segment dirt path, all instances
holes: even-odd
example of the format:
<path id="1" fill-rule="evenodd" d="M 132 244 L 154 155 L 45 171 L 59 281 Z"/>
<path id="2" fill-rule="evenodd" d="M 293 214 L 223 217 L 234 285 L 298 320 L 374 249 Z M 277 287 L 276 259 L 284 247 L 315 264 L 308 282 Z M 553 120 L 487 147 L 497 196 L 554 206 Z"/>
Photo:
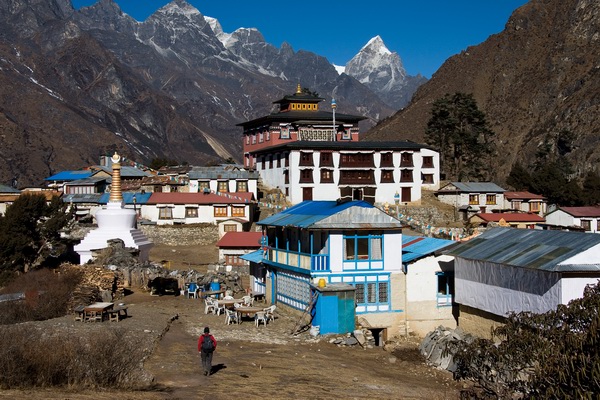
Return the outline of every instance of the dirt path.
<path id="1" fill-rule="evenodd" d="M 240 325 L 224 325 L 224 316 L 204 315 L 200 301 L 180 299 L 179 316 L 161 341 L 153 355 L 146 363 L 145 368 L 155 376 L 157 388 L 165 391 L 169 398 L 197 398 L 230 399 L 232 395 L 242 395 L 245 399 L 274 398 L 348 399 L 457 399 L 457 386 L 448 374 L 429 368 L 421 362 L 415 348 L 391 355 L 380 348 L 366 349 L 351 347 L 338 347 L 323 339 L 314 339 L 308 336 L 294 337 L 288 334 L 295 321 L 284 314 L 279 313 L 279 318 L 268 326 L 256 328 L 252 321 L 245 321 Z M 201 374 L 199 355 L 196 350 L 197 338 L 205 325 L 209 325 L 219 344 L 213 360 L 213 375 L 207 378 Z"/>
<path id="2" fill-rule="evenodd" d="M 152 354 L 144 363 L 143 369 L 154 377 L 154 385 L 145 391 L 88 390 L 84 391 L 64 389 L 17 391 L 0 391 L 0 398 L 57 399 L 83 400 L 92 399 L 129 399 L 133 400 L 176 399 L 230 399 L 235 396 L 249 399 L 457 399 L 459 387 L 448 373 L 431 368 L 423 363 L 414 344 L 406 344 L 392 354 L 380 348 L 340 347 L 328 342 L 331 337 L 313 338 L 307 334 L 296 336 L 289 335 L 297 320 L 283 310 L 277 310 L 276 320 L 268 325 L 257 328 L 250 319 L 239 325 L 225 325 L 225 316 L 205 315 L 202 300 L 168 296 L 157 297 L 144 293 L 136 293 L 123 299 L 129 305 L 130 317 L 118 323 L 86 324 L 74 322 L 71 315 L 38 323 L 64 327 L 71 334 L 80 334 L 99 329 L 125 329 L 140 338 L 140 347 L 153 349 Z M 208 325 L 219 343 L 213 360 L 213 375 L 207 378 L 201 374 L 200 361 L 197 351 L 197 339 L 204 327 Z"/>

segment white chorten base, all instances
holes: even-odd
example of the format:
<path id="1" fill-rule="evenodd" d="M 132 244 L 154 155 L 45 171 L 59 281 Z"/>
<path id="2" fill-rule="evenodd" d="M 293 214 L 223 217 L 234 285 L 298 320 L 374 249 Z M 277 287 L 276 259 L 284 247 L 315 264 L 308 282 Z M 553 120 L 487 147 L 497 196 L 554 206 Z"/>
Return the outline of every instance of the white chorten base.
<path id="1" fill-rule="evenodd" d="M 108 241 L 112 239 L 122 239 L 125 247 L 135 248 L 139 250 L 139 257 L 140 261 L 147 261 L 149 257 L 149 251 L 153 244 L 140 230 L 135 228 L 136 212 L 130 209 L 124 209 L 122 203 L 109 202 L 105 208 L 97 212 L 95 216 L 99 227 L 90 231 L 78 245 L 74 246 L 74 250 L 80 255 L 80 264 L 85 264 L 92 259 L 92 251 L 103 249 L 108 247 Z"/>

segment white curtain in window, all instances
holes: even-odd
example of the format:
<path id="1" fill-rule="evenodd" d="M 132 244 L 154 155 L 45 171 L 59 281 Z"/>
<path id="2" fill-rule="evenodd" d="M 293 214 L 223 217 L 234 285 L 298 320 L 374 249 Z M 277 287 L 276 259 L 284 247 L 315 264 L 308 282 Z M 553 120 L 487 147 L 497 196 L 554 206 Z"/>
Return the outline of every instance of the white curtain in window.
<path id="1" fill-rule="evenodd" d="M 373 260 L 381 260 L 382 258 L 382 252 L 381 239 L 382 238 L 379 237 L 375 238 L 371 238 L 371 252 L 370 259 Z"/>

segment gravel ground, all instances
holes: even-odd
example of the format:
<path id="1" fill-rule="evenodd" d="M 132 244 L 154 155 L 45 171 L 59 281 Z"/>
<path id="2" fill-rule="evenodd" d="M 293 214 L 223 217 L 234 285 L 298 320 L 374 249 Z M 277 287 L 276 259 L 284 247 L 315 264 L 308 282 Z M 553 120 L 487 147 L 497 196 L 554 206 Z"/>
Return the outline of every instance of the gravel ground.
<path id="1" fill-rule="evenodd" d="M 425 365 L 419 356 L 416 343 L 400 342 L 389 352 L 382 348 L 340 347 L 329 342 L 332 336 L 314 338 L 305 333 L 294 337 L 291 333 L 297 319 L 283 310 L 276 311 L 276 320 L 268 325 L 257 328 L 251 320 L 244 321 L 239 325 L 225 325 L 225 316 L 205 315 L 202 300 L 168 296 L 157 297 L 139 291 L 123 299 L 129 307 L 129 318 L 119 322 L 87 323 L 75 322 L 71 316 L 31 324 L 41 329 L 49 324 L 63 328 L 70 335 L 83 335 L 91 330 L 124 329 L 138 339 L 139 349 L 149 355 L 139 375 L 152 378 L 144 391 L 93 390 L 88 391 L 70 390 L 0 391 L 0 398 L 61 399 L 187 399 L 192 398 L 229 399 L 234 395 L 242 396 L 246 399 L 282 399 L 299 398 L 322 399 L 457 399 L 460 387 L 447 372 L 434 369 Z M 213 362 L 213 376 L 202 376 L 196 342 L 204 327 L 209 325 L 218 343 Z"/>

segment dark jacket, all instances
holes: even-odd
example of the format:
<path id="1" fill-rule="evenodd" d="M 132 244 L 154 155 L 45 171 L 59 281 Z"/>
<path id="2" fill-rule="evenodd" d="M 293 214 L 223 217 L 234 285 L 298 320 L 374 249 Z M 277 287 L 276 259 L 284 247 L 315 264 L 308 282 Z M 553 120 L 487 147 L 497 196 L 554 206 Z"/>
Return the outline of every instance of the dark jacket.
<path id="1" fill-rule="evenodd" d="M 214 348 L 216 351 L 217 343 L 217 342 L 213 336 L 209 333 L 204 333 L 206 334 L 201 335 L 198 340 L 198 352 L 201 352 L 202 350 L 202 344 L 204 336 L 207 336 L 212 340 Z"/>

